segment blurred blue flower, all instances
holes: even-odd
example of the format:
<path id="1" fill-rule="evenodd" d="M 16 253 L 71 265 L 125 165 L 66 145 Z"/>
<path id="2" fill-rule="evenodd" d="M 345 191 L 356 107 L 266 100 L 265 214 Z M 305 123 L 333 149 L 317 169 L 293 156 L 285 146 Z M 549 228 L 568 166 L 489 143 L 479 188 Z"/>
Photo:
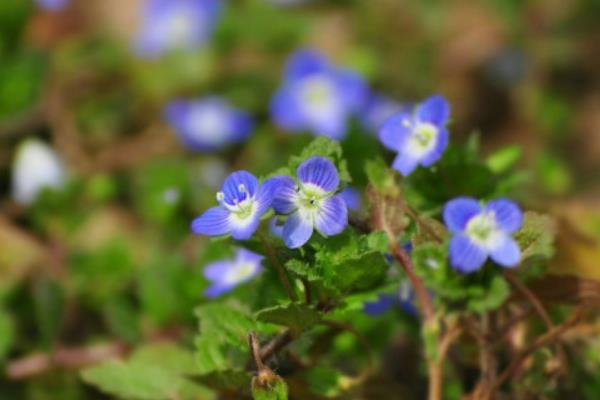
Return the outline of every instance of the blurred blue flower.
<path id="1" fill-rule="evenodd" d="M 240 284 L 249 281 L 258 274 L 262 270 L 261 263 L 263 256 L 242 248 L 237 248 L 235 258 L 214 262 L 206 266 L 204 270 L 204 275 L 206 279 L 212 282 L 212 285 L 206 289 L 204 293 L 206 297 L 213 298 L 230 291 Z"/>
<path id="2" fill-rule="evenodd" d="M 321 234 L 326 237 L 341 233 L 348 224 L 347 204 L 339 194 L 335 194 L 339 184 L 339 177 L 336 168 L 332 162 L 322 157 L 311 157 L 300 165 L 297 169 L 298 184 L 292 177 L 279 177 L 279 185 L 273 206 L 276 212 L 288 215 L 283 227 L 282 235 L 285 245 L 290 248 L 299 248 L 309 240 L 315 228 Z"/>
<path id="3" fill-rule="evenodd" d="M 414 317 L 418 317 L 418 310 L 415 303 L 416 296 L 412 286 L 408 280 L 403 280 L 400 284 L 400 288 L 397 296 L 387 293 L 380 294 L 377 300 L 370 302 L 363 303 L 363 311 L 370 316 L 377 316 L 386 312 L 394 307 L 398 307 L 408 314 Z"/>
<path id="4" fill-rule="evenodd" d="M 240 142 L 247 138 L 253 127 L 253 122 L 250 116 L 244 112 L 232 107 L 226 100 L 214 96 L 192 101 L 176 100 L 168 104 L 165 109 L 165 116 L 168 123 L 174 127 L 182 142 L 191 149 L 201 151 L 209 151 L 219 149 L 230 143 Z"/>
<path id="5" fill-rule="evenodd" d="M 258 227 L 262 215 L 270 208 L 273 201 L 275 191 L 278 185 L 277 178 L 272 178 L 261 184 L 255 176 L 245 171 L 237 171 L 228 176 L 216 196 L 220 205 L 209 209 L 193 221 L 191 228 L 194 233 L 211 236 L 218 236 L 231 234 L 234 239 L 241 240 L 248 240 Z"/>
<path id="6" fill-rule="evenodd" d="M 286 67 L 284 81 L 282 85 L 274 95 L 271 104 L 271 114 L 273 119 L 281 128 L 293 132 L 309 131 L 316 135 L 323 135 L 336 139 L 342 139 L 346 133 L 348 120 L 351 115 L 358 112 L 365 101 L 368 93 L 366 84 L 360 76 L 354 72 L 331 65 L 323 55 L 311 50 L 301 50 L 291 55 Z"/>
<path id="7" fill-rule="evenodd" d="M 474 198 L 460 197 L 450 201 L 445 205 L 443 213 L 445 224 L 453 235 L 450 242 L 449 253 L 452 266 L 460 272 L 467 273 L 477 270 L 484 264 L 488 256 L 499 265 L 506 267 L 513 267 L 519 264 L 520 258 L 520 248 L 511 235 L 521 228 L 523 217 L 522 211 L 515 203 L 507 199 L 498 199 L 488 202 L 484 207 Z"/>
<path id="8" fill-rule="evenodd" d="M 408 112 L 412 109 L 410 105 L 400 103 L 386 96 L 378 94 L 372 94 L 366 103 L 365 107 L 361 110 L 360 117 L 362 123 L 364 127 L 375 134 L 377 134 L 385 121 L 396 114 L 404 112 Z"/>
<path id="9" fill-rule="evenodd" d="M 352 187 L 347 187 L 342 190 L 339 194 L 343 199 L 346 203 L 347 207 L 351 210 L 355 211 L 359 211 L 361 207 L 361 194 L 356 188 Z"/>
<path id="10" fill-rule="evenodd" d="M 190 50 L 201 46 L 211 38 L 215 26 L 220 16 L 222 7 L 222 0 L 145 0 L 141 26 L 136 39 L 135 48 L 139 56 L 149 58 L 157 57 L 171 50 Z"/>
<path id="11" fill-rule="evenodd" d="M 38 6 L 43 9 L 51 11 L 57 11 L 61 10 L 67 6 L 70 2 L 70 0 L 35 0 Z"/>
<path id="12" fill-rule="evenodd" d="M 429 167 L 439 160 L 448 143 L 448 132 L 445 126 L 449 120 L 450 109 L 446 100 L 442 97 L 437 95 L 429 98 L 417 105 L 414 112 L 402 112 L 388 119 L 380 129 L 379 136 L 382 143 L 388 148 L 399 153 L 393 163 L 393 168 L 397 170 L 403 175 L 408 175 L 419 165 Z"/>

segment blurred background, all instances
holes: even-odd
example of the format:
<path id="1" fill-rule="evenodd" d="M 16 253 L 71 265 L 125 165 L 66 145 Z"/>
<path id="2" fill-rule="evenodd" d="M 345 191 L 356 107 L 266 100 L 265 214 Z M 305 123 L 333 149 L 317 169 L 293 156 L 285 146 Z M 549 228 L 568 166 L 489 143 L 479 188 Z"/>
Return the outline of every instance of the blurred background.
<path id="1" fill-rule="evenodd" d="M 491 169 L 517 164 L 520 172 L 511 181 L 517 200 L 525 207 L 552 213 L 559 222 L 559 248 L 551 268 L 559 272 L 600 281 L 600 0 L 482 0 L 411 0 L 222 0 L 219 9 L 205 12 L 202 32 L 185 43 L 190 28 L 184 20 L 159 21 L 165 10 L 151 11 L 147 0 L 0 0 L 0 366 L 0 399 L 77 399 L 102 398 L 99 392 L 79 381 L 75 369 L 113 355 L 123 355 L 138 344 L 161 340 L 190 340 L 196 328 L 193 307 L 204 301 L 202 268 L 221 248 L 189 233 L 190 219 L 211 205 L 223 178 L 232 170 L 243 168 L 263 176 L 282 166 L 313 138 L 309 133 L 291 135 L 272 122 L 268 111 L 272 96 L 281 83 L 286 58 L 297 49 L 312 48 L 324 53 L 334 63 L 359 73 L 375 93 L 398 105 L 415 103 L 436 92 L 444 95 L 452 105 L 451 140 L 458 143 L 476 142 Z M 216 95 L 253 118 L 253 128 L 244 140 L 210 149 L 191 148 L 179 135 L 177 124 L 166 117 L 165 109 L 174 99 L 197 99 Z M 343 145 L 356 188 L 364 188 L 363 161 L 383 152 L 376 138 L 377 117 L 354 115 Z"/>

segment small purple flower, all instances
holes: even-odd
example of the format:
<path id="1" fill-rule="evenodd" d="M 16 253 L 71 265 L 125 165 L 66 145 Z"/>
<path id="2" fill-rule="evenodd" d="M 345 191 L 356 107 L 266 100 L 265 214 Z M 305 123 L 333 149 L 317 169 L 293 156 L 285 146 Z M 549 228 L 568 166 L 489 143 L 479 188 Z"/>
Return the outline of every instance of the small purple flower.
<path id="1" fill-rule="evenodd" d="M 332 162 L 325 158 L 314 156 L 303 162 L 296 170 L 298 182 L 290 177 L 279 177 L 279 185 L 273 206 L 276 212 L 288 215 L 283 227 L 282 235 L 285 245 L 290 248 L 299 248 L 309 240 L 315 228 L 324 237 L 340 234 L 348 224 L 347 205 L 343 199 L 336 191 L 339 185 L 339 177 L 336 168 Z"/>
<path id="2" fill-rule="evenodd" d="M 204 291 L 205 297 L 213 298 L 230 291 L 240 284 L 249 281 L 258 274 L 262 270 L 261 263 L 263 256 L 242 248 L 238 248 L 235 255 L 235 258 L 214 262 L 206 266 L 204 270 L 204 275 L 206 279 L 212 282 L 212 285 Z"/>
<path id="3" fill-rule="evenodd" d="M 343 199 L 346 203 L 347 207 L 351 210 L 355 211 L 359 211 L 361 207 L 361 195 L 359 191 L 355 188 L 351 187 L 347 187 L 342 190 L 339 194 Z"/>
<path id="4" fill-rule="evenodd" d="M 261 216 L 271 207 L 277 185 L 277 178 L 272 178 L 261 184 L 255 176 L 245 171 L 237 171 L 228 176 L 216 196 L 220 205 L 209 209 L 193 221 L 191 226 L 193 233 L 211 236 L 219 236 L 229 234 L 236 240 L 248 240 L 259 226 Z"/>
<path id="5" fill-rule="evenodd" d="M 479 269 L 485 262 L 488 256 L 495 262 L 504 267 L 513 267 L 519 264 L 520 258 L 520 249 L 511 235 L 517 231 L 522 226 L 523 214 L 519 207 L 513 202 L 507 199 L 497 199 L 489 202 L 483 206 L 473 198 L 462 197 L 451 200 L 445 205 L 443 215 L 445 223 L 453 236 L 450 242 L 449 253 L 452 266 L 460 272 L 468 273 Z"/>
<path id="6" fill-rule="evenodd" d="M 135 45 L 138 54 L 142 57 L 150 58 L 157 57 L 171 50 L 187 50 L 197 48 L 209 40 L 220 15 L 222 6 L 221 0 L 146 0 L 142 20 L 142 24 Z"/>
<path id="7" fill-rule="evenodd" d="M 311 131 L 314 135 L 323 135 L 336 139 L 340 139 L 346 134 L 348 118 L 354 113 L 358 112 L 367 97 L 367 86 L 361 77 L 354 72 L 331 65 L 322 54 L 309 50 L 299 50 L 291 56 L 286 67 L 284 80 L 283 84 L 273 97 L 271 104 L 271 114 L 276 124 L 286 130 L 293 132 Z"/>
<path id="8" fill-rule="evenodd" d="M 41 8 L 50 11 L 59 11 L 65 8 L 70 2 L 70 0 L 36 0 L 37 5 Z"/>
<path id="9" fill-rule="evenodd" d="M 371 132 L 378 133 L 384 122 L 391 117 L 399 113 L 405 112 L 409 112 L 411 108 L 409 105 L 405 105 L 383 95 L 373 94 L 370 97 L 360 115 L 362 124 Z"/>
<path id="10" fill-rule="evenodd" d="M 419 165 L 429 167 L 439 160 L 448 143 L 448 132 L 445 126 L 448 122 L 450 111 L 448 103 L 443 97 L 437 95 L 428 98 L 417 106 L 414 112 L 410 113 L 404 112 L 391 117 L 384 123 L 379 132 L 380 141 L 388 148 L 399 153 L 393 163 L 393 168 L 399 171 L 402 175 L 407 176 Z"/>
<path id="11" fill-rule="evenodd" d="M 217 97 L 212 96 L 203 99 L 190 101 L 177 100 L 173 101 L 166 106 L 165 113 L 166 120 L 174 127 L 182 142 L 191 149 L 199 151 L 210 151 L 222 148 L 227 144 L 240 142 L 247 138 L 253 127 L 253 121 L 248 114 L 233 107 L 225 100 Z"/>

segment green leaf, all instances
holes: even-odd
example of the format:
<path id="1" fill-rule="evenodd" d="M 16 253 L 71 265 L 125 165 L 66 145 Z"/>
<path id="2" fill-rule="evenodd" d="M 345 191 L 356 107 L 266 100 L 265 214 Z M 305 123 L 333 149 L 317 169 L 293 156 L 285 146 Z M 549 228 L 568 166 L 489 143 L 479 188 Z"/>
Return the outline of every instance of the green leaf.
<path id="1" fill-rule="evenodd" d="M 50 347 L 58 334 L 61 327 L 65 304 L 64 295 L 62 288 L 56 281 L 43 277 L 35 283 L 34 292 L 34 297 L 36 316 L 38 327 L 42 335 L 44 346 Z"/>
<path id="2" fill-rule="evenodd" d="M 336 369 L 325 367 L 316 367 L 307 371 L 304 376 L 308 384 L 309 391 L 314 394 L 325 397 L 334 397 L 339 395 L 343 391 L 344 381 L 348 379 Z"/>
<path id="3" fill-rule="evenodd" d="M 315 254 L 315 262 L 312 268 L 323 280 L 324 286 L 334 293 L 339 291 L 343 293 L 368 290 L 383 282 L 385 274 L 389 267 L 382 254 L 388 250 L 384 232 L 375 232 L 365 235 L 361 235 L 351 230 L 346 230 L 345 232 L 313 245 L 317 250 Z"/>
<path id="4" fill-rule="evenodd" d="M 202 375 L 193 377 L 192 380 L 218 391 L 232 392 L 247 392 L 250 386 L 252 377 L 250 373 L 246 371 L 235 369 L 226 369 L 219 371 L 215 371 Z"/>
<path id="5" fill-rule="evenodd" d="M 249 380 L 242 385 L 240 379 L 233 379 L 232 374 L 239 378 L 237 368 L 245 363 L 249 355 L 249 351 L 247 343 L 247 335 L 249 331 L 256 329 L 256 323 L 249 313 L 239 306 L 234 304 L 230 305 L 217 303 L 209 303 L 196 308 L 196 314 L 199 319 L 199 334 L 195 340 L 196 353 L 195 354 L 198 367 L 198 373 L 194 378 L 200 382 L 216 382 L 211 387 L 217 385 L 233 386 L 237 389 L 248 388 Z"/>
<path id="6" fill-rule="evenodd" d="M 554 253 L 554 248 L 553 244 L 557 229 L 556 223 L 550 216 L 528 211 L 524 213 L 524 218 L 522 228 L 515 234 L 515 238 L 521 250 L 522 256 L 522 264 L 530 259 L 540 257 L 548 260 Z"/>
<path id="7" fill-rule="evenodd" d="M 385 163 L 379 156 L 376 159 L 367 161 L 365 165 L 365 172 L 370 183 L 379 193 L 391 195 L 393 196 L 398 194 L 399 190 L 398 186 L 396 183 L 395 174 Z"/>
<path id="8" fill-rule="evenodd" d="M 488 156 L 486 160 L 486 164 L 491 171 L 497 174 L 500 173 L 505 172 L 515 165 L 517 161 L 521 158 L 522 154 L 522 149 L 520 145 L 510 145 L 512 146 L 507 146 L 499 150 Z"/>
<path id="9" fill-rule="evenodd" d="M 184 388 L 189 393 L 191 388 L 183 376 L 196 373 L 196 367 L 191 353 L 172 344 L 160 344 L 142 348 L 135 352 L 128 361 L 112 360 L 83 370 L 81 374 L 84 381 L 97 387 L 104 392 L 123 399 L 132 400 L 168 400 L 181 393 Z M 200 393 L 206 393 L 206 389 L 196 387 L 196 397 Z"/>
<path id="10" fill-rule="evenodd" d="M 289 304 L 280 305 L 260 310 L 256 315 L 256 319 L 259 321 L 285 326 L 291 329 L 297 334 L 298 334 L 308 329 L 316 324 L 320 321 L 321 317 L 320 313 L 312 306 L 302 303 L 287 303 Z"/>
<path id="11" fill-rule="evenodd" d="M 14 322 L 10 315 L 4 310 L 0 308 L 0 361 L 2 361 L 10 349 L 12 345 L 14 339 L 14 335 L 15 331 Z"/>

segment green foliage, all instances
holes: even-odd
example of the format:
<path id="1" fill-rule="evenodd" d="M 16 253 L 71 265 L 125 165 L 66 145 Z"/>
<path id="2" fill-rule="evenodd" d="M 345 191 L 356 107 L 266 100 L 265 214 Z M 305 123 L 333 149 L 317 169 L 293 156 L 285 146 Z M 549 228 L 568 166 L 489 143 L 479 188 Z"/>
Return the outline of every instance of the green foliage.
<path id="1" fill-rule="evenodd" d="M 256 315 L 256 320 L 268 323 L 271 323 L 288 327 L 297 334 L 299 334 L 313 326 L 320 321 L 321 317 L 320 313 L 313 307 L 304 303 L 289 303 L 281 305 L 275 306 L 261 310 Z"/>
<path id="2" fill-rule="evenodd" d="M 531 259 L 538 258 L 549 259 L 554 253 L 554 248 L 553 243 L 557 228 L 554 220 L 550 216 L 529 211 L 524 213 L 524 218 L 522 228 L 515 234 L 515 238 L 519 245 L 522 255 L 522 263 L 525 264 Z"/>
<path id="3" fill-rule="evenodd" d="M 13 343 L 15 332 L 14 322 L 12 318 L 9 313 L 5 310 L 0 308 L 0 361 L 2 361 L 7 353 L 11 347 Z"/>
<path id="4" fill-rule="evenodd" d="M 342 392 L 344 383 L 347 379 L 341 372 L 333 368 L 323 367 L 319 366 L 311 369 L 304 374 L 304 377 L 308 383 L 308 388 L 311 393 L 324 397 L 331 398 L 340 395 Z"/>
<path id="5" fill-rule="evenodd" d="M 252 395 L 254 400 L 288 400 L 288 389 L 287 385 L 283 379 L 268 369 L 264 369 L 258 372 L 258 375 L 252 379 Z"/>
<path id="6" fill-rule="evenodd" d="M 476 312 L 483 312 L 495 309 L 503 303 L 510 293 L 509 285 L 499 273 L 498 266 L 488 264 L 479 271 L 469 274 L 463 275 L 454 270 L 447 261 L 447 250 L 445 244 L 424 243 L 415 247 L 413 251 L 413 259 L 417 274 L 423 278 L 425 284 L 435 295 L 436 302 L 441 306 L 456 310 L 465 309 Z"/>
<path id="7" fill-rule="evenodd" d="M 97 387 L 104 392 L 122 399 L 131 400 L 168 400 L 176 396 L 190 400 L 199 396 L 206 396 L 209 392 L 205 389 L 186 380 L 185 376 L 196 373 L 196 367 L 191 353 L 174 345 L 166 344 L 159 344 L 141 348 L 134 353 L 128 361 L 110 361 L 85 369 L 81 374 L 84 381 Z"/>

